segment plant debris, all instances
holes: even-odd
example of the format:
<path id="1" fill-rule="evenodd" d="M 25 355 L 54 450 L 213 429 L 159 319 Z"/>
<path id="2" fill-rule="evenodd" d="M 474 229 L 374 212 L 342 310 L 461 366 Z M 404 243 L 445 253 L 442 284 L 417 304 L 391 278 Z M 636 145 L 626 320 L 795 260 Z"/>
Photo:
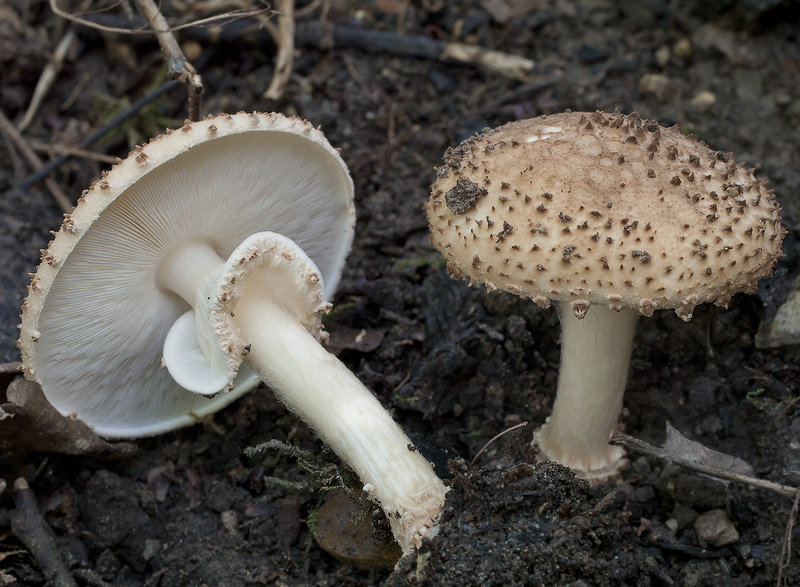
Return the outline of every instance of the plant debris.
<path id="1" fill-rule="evenodd" d="M 121 458 L 133 455 L 138 450 L 135 444 L 124 442 L 110 443 L 96 436 L 90 428 L 80 421 L 60 414 L 46 399 L 38 384 L 18 378 L 7 387 L 6 394 L 7 402 L 0 405 L 0 452 L 23 453 L 31 451 L 40 451 L 105 458 Z"/>

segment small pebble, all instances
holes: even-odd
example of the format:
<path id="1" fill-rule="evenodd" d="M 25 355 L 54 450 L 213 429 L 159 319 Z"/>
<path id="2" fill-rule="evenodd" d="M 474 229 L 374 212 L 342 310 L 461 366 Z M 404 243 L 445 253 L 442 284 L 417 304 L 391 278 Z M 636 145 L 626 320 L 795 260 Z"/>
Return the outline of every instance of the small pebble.
<path id="1" fill-rule="evenodd" d="M 238 516 L 235 510 L 224 510 L 220 515 L 222 525 L 225 530 L 227 534 L 236 534 L 238 526 Z"/>
<path id="2" fill-rule="evenodd" d="M 716 95 L 709 91 L 704 90 L 697 93 L 691 100 L 691 106 L 696 110 L 700 112 L 706 112 L 712 109 L 716 103 Z"/>
<path id="3" fill-rule="evenodd" d="M 659 68 L 665 68 L 669 63 L 671 55 L 670 49 L 665 45 L 661 45 L 655 50 L 654 57 L 655 61 Z"/>
<path id="4" fill-rule="evenodd" d="M 638 86 L 639 93 L 645 95 L 649 94 L 653 95 L 660 101 L 666 101 L 679 99 L 682 93 L 681 88 L 671 79 L 665 75 L 654 73 L 649 73 L 641 76 Z"/>
<path id="5" fill-rule="evenodd" d="M 685 37 L 680 39 L 675 43 L 673 47 L 672 52 L 675 57 L 684 61 L 688 61 L 692 56 L 692 45 L 691 40 Z"/>
<path id="6" fill-rule="evenodd" d="M 699 540 L 713 546 L 719 547 L 737 542 L 739 539 L 739 534 L 725 511 L 721 509 L 714 509 L 700 515 L 695 522 L 694 526 Z"/>
<path id="7" fill-rule="evenodd" d="M 160 541 L 155 539 L 146 539 L 144 549 L 142 554 L 142 558 L 146 561 L 150 561 L 159 551 L 161 547 Z"/>
<path id="8" fill-rule="evenodd" d="M 182 44 L 181 48 L 185 56 L 188 61 L 195 61 L 201 56 L 202 52 L 202 47 L 199 42 L 193 41 L 187 41 Z"/>

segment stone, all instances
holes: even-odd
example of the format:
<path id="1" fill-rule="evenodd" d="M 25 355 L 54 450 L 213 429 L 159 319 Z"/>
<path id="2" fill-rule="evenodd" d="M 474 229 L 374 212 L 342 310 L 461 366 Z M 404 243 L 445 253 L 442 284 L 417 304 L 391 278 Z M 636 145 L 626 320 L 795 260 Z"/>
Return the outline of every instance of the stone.
<path id="1" fill-rule="evenodd" d="M 702 90 L 693 97 L 690 102 L 692 108 L 699 112 L 709 112 L 715 105 L 717 100 L 715 94 L 706 90 Z"/>
<path id="2" fill-rule="evenodd" d="M 720 509 L 713 509 L 700 515 L 695 522 L 694 527 L 699 540 L 713 546 L 719 547 L 738 542 L 740 535 L 724 510 Z"/>
<path id="3" fill-rule="evenodd" d="M 775 348 L 800 343 L 800 277 L 793 282 L 788 297 L 778 309 L 772 321 L 767 324 L 762 322 L 755 336 L 755 343 L 757 348 Z"/>

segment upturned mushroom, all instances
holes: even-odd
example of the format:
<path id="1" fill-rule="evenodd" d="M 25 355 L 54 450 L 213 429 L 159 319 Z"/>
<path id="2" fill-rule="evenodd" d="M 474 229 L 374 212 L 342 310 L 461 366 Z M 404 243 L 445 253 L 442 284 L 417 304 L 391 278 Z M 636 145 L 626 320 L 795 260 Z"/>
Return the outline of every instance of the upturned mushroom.
<path id="1" fill-rule="evenodd" d="M 753 292 L 759 279 L 770 275 L 785 233 L 780 222 L 780 209 L 765 181 L 721 151 L 639 115 L 571 112 L 518 121 L 475 135 L 446 153 L 425 207 L 434 246 L 446 256 L 450 275 L 531 299 L 543 308 L 554 302 L 562 325 L 561 362 L 557 394 L 551 415 L 535 436 L 542 456 L 570 467 L 582 477 L 600 479 L 614 474 L 624 453 L 607 442 L 621 411 L 637 318 L 668 307 L 688 322 L 696 305 L 708 302 L 725 307 L 736 292 Z"/>
<path id="2" fill-rule="evenodd" d="M 360 476 L 368 493 L 381 505 L 404 552 L 416 546 L 424 536 L 434 534 L 446 490 L 428 462 L 410 447 L 411 442 L 379 402 L 344 365 L 318 343 L 325 339 L 320 316 L 331 307 L 325 300 L 334 292 L 352 240 L 354 223 L 353 185 L 345 164 L 320 131 L 304 121 L 275 114 L 243 113 L 213 117 L 170 131 L 135 150 L 86 190 L 44 252 L 24 302 L 19 341 L 26 377 L 39 383 L 53 407 L 90 425 L 99 435 L 112 438 L 152 435 L 187 425 L 222 408 L 262 380 Z"/>

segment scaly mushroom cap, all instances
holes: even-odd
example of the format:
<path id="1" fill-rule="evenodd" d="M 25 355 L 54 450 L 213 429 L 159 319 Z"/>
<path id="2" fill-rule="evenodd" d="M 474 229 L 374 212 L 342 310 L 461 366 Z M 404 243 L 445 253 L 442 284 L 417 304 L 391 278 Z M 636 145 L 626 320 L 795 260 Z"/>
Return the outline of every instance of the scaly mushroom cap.
<path id="1" fill-rule="evenodd" d="M 48 400 L 62 413 L 75 415 L 106 437 L 131 437 L 163 432 L 192 422 L 223 407 L 259 382 L 250 369 L 241 368 L 232 392 L 207 398 L 179 387 L 161 366 L 163 339 L 176 320 L 190 308 L 184 300 L 158 286 L 156 274 L 162 258 L 175 247 L 192 239 L 207 240 L 224 260 L 251 234 L 264 231 L 278 232 L 298 244 L 320 270 L 326 297 L 335 291 L 352 238 L 355 220 L 352 182 L 344 162 L 322 133 L 304 120 L 275 113 L 242 113 L 209 117 L 160 136 L 129 154 L 85 191 L 48 246 L 31 281 L 23 308 L 19 342 L 26 377 L 40 383 Z"/>
<path id="2" fill-rule="evenodd" d="M 445 255 L 452 275 L 528 297 L 545 308 L 551 300 L 568 301 L 579 318 L 594 304 L 605 304 L 616 310 L 629 306 L 648 316 L 656 309 L 672 308 L 687 321 L 697 303 L 712 302 L 725 306 L 735 292 L 755 290 L 758 279 L 769 275 L 778 257 L 784 232 L 780 222 L 780 209 L 764 180 L 755 179 L 752 170 L 734 162 L 730 154 L 712 150 L 703 143 L 682 134 L 677 127 L 665 128 L 638 115 L 568 112 L 519 121 L 479 134 L 448 150 L 426 206 L 433 245 Z"/>

